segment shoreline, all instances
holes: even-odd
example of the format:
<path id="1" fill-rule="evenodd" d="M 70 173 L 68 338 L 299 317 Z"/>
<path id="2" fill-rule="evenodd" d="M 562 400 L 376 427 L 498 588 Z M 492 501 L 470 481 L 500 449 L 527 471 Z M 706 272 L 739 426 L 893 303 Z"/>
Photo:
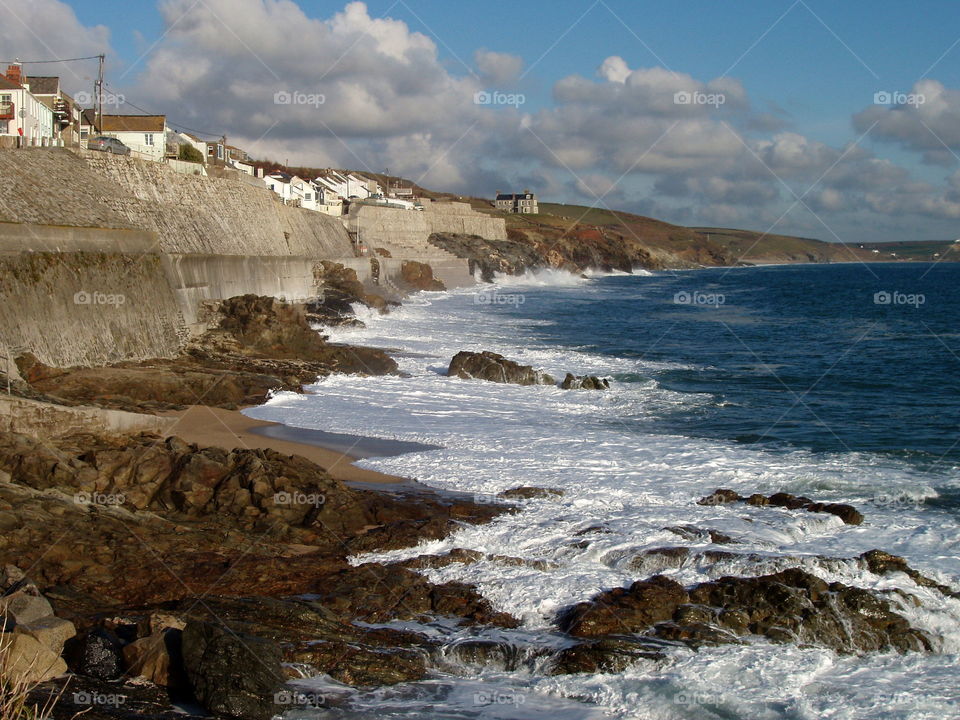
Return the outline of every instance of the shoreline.
<path id="1" fill-rule="evenodd" d="M 236 448 L 255 449 L 271 449 L 286 455 L 299 455 L 317 464 L 336 479 L 345 482 L 381 485 L 411 484 L 416 480 L 386 474 L 357 467 L 354 462 L 365 457 L 363 453 L 346 451 L 310 440 L 302 434 L 295 440 L 289 438 L 298 435 L 298 429 L 275 422 L 259 420 L 246 416 L 239 410 L 229 410 L 201 405 L 196 405 L 182 411 L 159 412 L 159 416 L 175 418 L 176 422 L 169 430 L 169 434 L 201 447 L 217 447 L 229 450 Z M 281 428 L 285 429 L 272 436 L 262 432 L 271 428 Z"/>

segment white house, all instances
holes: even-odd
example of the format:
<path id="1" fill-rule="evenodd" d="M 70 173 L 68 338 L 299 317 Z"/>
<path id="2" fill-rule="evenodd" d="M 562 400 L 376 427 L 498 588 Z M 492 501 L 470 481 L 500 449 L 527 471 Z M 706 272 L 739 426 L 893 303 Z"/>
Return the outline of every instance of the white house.
<path id="1" fill-rule="evenodd" d="M 99 130 L 101 134 L 117 138 L 133 151 L 134 156 L 159 162 L 164 160 L 166 152 L 166 132 L 165 115 L 102 115 L 100 119 L 100 126 Z"/>
<path id="2" fill-rule="evenodd" d="M 268 175 L 263 178 L 265 185 L 279 195 L 282 201 L 286 204 L 313 210 L 317 210 L 317 193 L 312 183 L 297 176 L 278 171 Z"/>
<path id="3" fill-rule="evenodd" d="M 178 135 L 180 136 L 181 142 L 192 146 L 200 152 L 203 157 L 203 162 L 207 162 L 208 152 L 208 143 L 193 134 L 186 132 L 179 132 Z"/>
<path id="4" fill-rule="evenodd" d="M 376 194 L 382 194 L 382 189 L 376 181 L 353 173 L 345 173 L 331 170 L 316 178 L 315 182 L 345 199 L 357 198 L 362 199 L 367 199 Z"/>
<path id="5" fill-rule="evenodd" d="M 25 145 L 36 146 L 52 144 L 55 135 L 53 111 L 21 84 L 22 78 L 19 65 L 10 65 L 6 75 L 0 75 L 0 136 L 10 136 L 23 139 L 16 141 Z"/>

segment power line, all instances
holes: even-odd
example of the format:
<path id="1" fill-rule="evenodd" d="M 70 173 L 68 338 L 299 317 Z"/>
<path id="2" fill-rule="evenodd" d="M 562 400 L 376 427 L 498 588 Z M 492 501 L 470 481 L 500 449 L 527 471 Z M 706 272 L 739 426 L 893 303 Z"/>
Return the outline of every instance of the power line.
<path id="1" fill-rule="evenodd" d="M 224 133 L 218 133 L 203 131 L 178 123 L 168 120 L 168 124 L 197 134 L 217 138 L 222 137 Z M 155 115 L 157 114 L 143 108 L 128 100 L 124 94 L 116 92 L 105 81 L 104 85 L 109 87 L 108 92 L 114 96 L 122 96 L 124 99 L 124 103 L 148 115 Z"/>
<path id="2" fill-rule="evenodd" d="M 17 59 L 13 60 L 0 60 L 0 64 L 4 63 L 9 64 L 40 64 L 55 63 L 70 62 L 87 60 L 100 59 L 101 55 L 84 57 L 50 60 L 21 60 Z"/>

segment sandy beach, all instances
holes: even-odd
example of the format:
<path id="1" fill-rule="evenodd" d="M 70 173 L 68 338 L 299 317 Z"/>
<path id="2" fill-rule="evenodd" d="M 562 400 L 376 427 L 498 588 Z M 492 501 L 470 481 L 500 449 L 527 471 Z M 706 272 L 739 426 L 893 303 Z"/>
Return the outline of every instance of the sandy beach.
<path id="1" fill-rule="evenodd" d="M 178 419 L 169 432 L 201 447 L 217 446 L 225 448 L 272 449 L 287 455 L 300 455 L 318 464 L 334 477 L 344 482 L 389 483 L 407 482 L 405 479 L 357 467 L 352 463 L 359 457 L 315 444 L 270 437 L 253 432 L 258 428 L 280 426 L 276 423 L 248 418 L 239 411 L 196 405 L 182 411 L 172 411 L 160 414 Z"/>

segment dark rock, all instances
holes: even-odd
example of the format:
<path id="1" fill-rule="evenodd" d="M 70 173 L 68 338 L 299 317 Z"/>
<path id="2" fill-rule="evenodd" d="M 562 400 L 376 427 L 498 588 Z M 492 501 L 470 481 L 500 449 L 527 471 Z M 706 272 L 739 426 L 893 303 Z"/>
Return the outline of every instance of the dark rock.
<path id="1" fill-rule="evenodd" d="M 71 671 L 99 680 L 107 681 L 119 678 L 123 672 L 122 648 L 123 644 L 119 637 L 111 631 L 103 628 L 98 628 L 84 635 L 75 637 L 67 641 L 64 648 L 64 657 Z"/>
<path id="2" fill-rule="evenodd" d="M 582 673 L 620 673 L 638 662 L 645 661 L 659 662 L 666 657 L 662 651 L 662 646 L 641 638 L 613 637 L 583 642 L 559 652 L 552 660 L 548 668 L 549 674 L 556 675 Z"/>
<path id="3" fill-rule="evenodd" d="M 802 508 L 811 512 L 818 512 L 832 514 L 840 518 L 845 524 L 858 525 L 862 524 L 864 518 L 862 514 L 849 504 L 837 504 L 809 503 Z"/>
<path id="4" fill-rule="evenodd" d="M 499 498 L 513 500 L 546 499 L 552 499 L 564 496 L 564 491 L 558 489 L 527 486 L 522 486 L 503 491 L 496 496 Z"/>
<path id="5" fill-rule="evenodd" d="M 494 382 L 524 385 L 545 385 L 556 384 L 551 376 L 528 365 L 521 365 L 493 352 L 485 351 L 477 353 L 462 350 L 452 359 L 448 371 L 448 376 L 466 379 L 480 379 Z"/>
<path id="6" fill-rule="evenodd" d="M 561 384 L 561 389 L 576 389 L 605 390 L 610 388 L 610 383 L 608 379 L 595 376 L 576 376 L 568 372 Z"/>
<path id="7" fill-rule="evenodd" d="M 727 489 L 717 489 L 710 495 L 702 498 L 696 503 L 700 505 L 718 505 L 730 503 L 742 500 L 740 495 L 734 491 Z"/>
<path id="8" fill-rule="evenodd" d="M 685 525 L 681 526 L 670 526 L 663 529 L 674 533 L 688 540 L 695 541 L 702 541 L 706 539 L 715 544 L 727 544 L 735 542 L 733 538 L 719 531 L 711 529 L 703 529 L 690 525 Z"/>
<path id="9" fill-rule="evenodd" d="M 9 633 L 13 632 L 16 626 L 16 620 L 12 615 L 0 613 L 0 633 Z"/>
<path id="10" fill-rule="evenodd" d="M 806 505 L 813 504 L 811 499 L 801 496 L 796 496 L 783 492 L 779 492 L 768 497 L 769 506 L 784 507 L 791 510 L 800 509 Z"/>
<path id="11" fill-rule="evenodd" d="M 183 633 L 182 651 L 185 670 L 198 701 L 209 711 L 218 715 L 242 719 L 267 720 L 280 710 L 274 703 L 274 696 L 286 680 L 281 664 L 282 655 L 279 645 L 275 642 L 251 636 L 237 634 L 213 623 L 189 622 Z"/>
<path id="12" fill-rule="evenodd" d="M 951 588 L 925 576 L 908 565 L 904 558 L 890 554 L 878 549 L 874 549 L 864 553 L 860 557 L 872 573 L 879 575 L 885 575 L 898 572 L 907 574 L 918 586 L 934 588 L 947 595 L 960 598 L 960 594 Z"/>
<path id="13" fill-rule="evenodd" d="M 426 653 L 411 650 L 383 649 L 343 642 L 315 642 L 285 654 L 285 661 L 309 665 L 320 673 L 329 675 L 339 682 L 354 686 L 381 686 L 421 680 L 427 675 Z"/>
<path id="14" fill-rule="evenodd" d="M 427 568 L 434 569 L 445 567 L 453 563 L 472 564 L 484 559 L 484 554 L 480 552 L 461 548 L 456 548 L 442 555 L 421 555 L 396 564 L 405 568 L 418 569 L 423 569 Z"/>
<path id="15" fill-rule="evenodd" d="M 756 493 L 749 496 L 745 501 L 748 504 L 756 506 L 766 506 L 770 504 L 770 503 L 767 497 L 758 493 Z"/>
<path id="16" fill-rule="evenodd" d="M 575 637 L 595 637 L 605 635 L 640 632 L 655 623 L 671 619 L 678 606 L 690 600 L 683 587 L 674 581 L 659 575 L 644 581 L 637 581 L 627 589 L 618 588 L 599 594 L 592 600 L 575 605 L 560 614 L 557 621 L 560 629 Z"/>

